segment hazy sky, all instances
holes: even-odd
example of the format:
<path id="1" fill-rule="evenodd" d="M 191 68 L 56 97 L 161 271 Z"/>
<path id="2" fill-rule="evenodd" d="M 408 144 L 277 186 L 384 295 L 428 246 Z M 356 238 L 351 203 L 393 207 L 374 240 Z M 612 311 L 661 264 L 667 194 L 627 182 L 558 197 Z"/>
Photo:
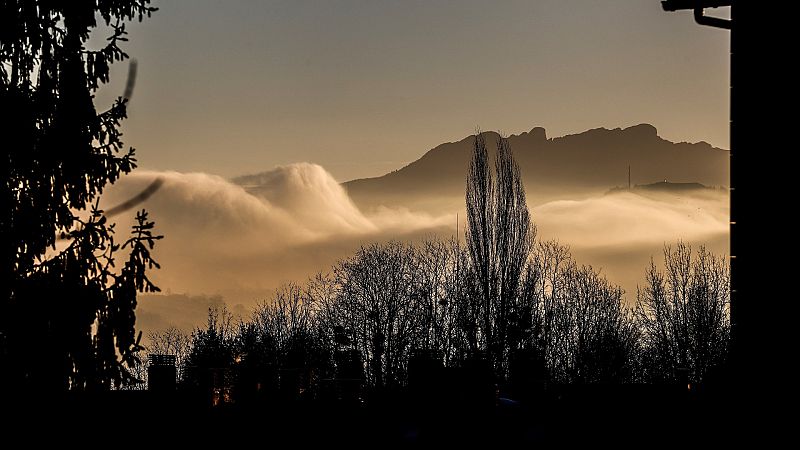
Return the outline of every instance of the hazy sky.
<path id="1" fill-rule="evenodd" d="M 267 170 L 277 165 L 303 161 L 321 164 L 339 181 L 382 174 L 408 163 L 439 143 L 461 139 L 478 127 L 514 134 L 544 125 L 550 137 L 602 126 L 612 128 L 646 122 L 654 124 L 662 137 L 677 141 L 705 141 L 728 148 L 729 32 L 695 24 L 690 13 L 663 13 L 658 0 L 434 1 L 357 1 L 155 0 L 158 11 L 150 20 L 129 26 L 130 40 L 124 47 L 140 64 L 129 119 L 124 124 L 126 143 L 137 148 L 141 166 L 148 169 L 209 172 L 227 177 Z M 119 64 L 112 73 L 112 83 L 97 96 L 100 108 L 122 93 L 127 67 Z"/>

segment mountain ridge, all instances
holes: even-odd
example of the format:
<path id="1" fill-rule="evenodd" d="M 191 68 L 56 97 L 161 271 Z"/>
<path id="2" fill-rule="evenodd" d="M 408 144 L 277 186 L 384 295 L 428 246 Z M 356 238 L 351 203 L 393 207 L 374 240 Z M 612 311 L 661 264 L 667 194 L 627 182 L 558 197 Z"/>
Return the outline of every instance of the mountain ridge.
<path id="1" fill-rule="evenodd" d="M 678 182 L 694 182 L 709 185 L 728 185 L 730 151 L 714 147 L 705 141 L 694 142 L 674 142 L 661 138 L 653 125 L 643 123 L 625 128 L 594 128 L 578 133 L 549 138 L 543 127 L 534 127 L 529 131 L 507 137 L 519 164 L 528 193 L 535 203 L 559 197 L 560 193 L 601 189 L 605 191 L 611 186 L 627 183 L 627 171 L 630 164 L 635 183 L 645 183 L 666 179 Z M 423 196 L 463 196 L 465 179 L 475 135 L 470 135 L 460 140 L 441 144 L 428 151 L 419 158 L 399 169 L 380 176 L 352 180 L 342 183 L 350 196 L 360 207 L 407 206 L 412 198 Z M 492 159 L 498 134 L 492 130 L 483 133 Z"/>

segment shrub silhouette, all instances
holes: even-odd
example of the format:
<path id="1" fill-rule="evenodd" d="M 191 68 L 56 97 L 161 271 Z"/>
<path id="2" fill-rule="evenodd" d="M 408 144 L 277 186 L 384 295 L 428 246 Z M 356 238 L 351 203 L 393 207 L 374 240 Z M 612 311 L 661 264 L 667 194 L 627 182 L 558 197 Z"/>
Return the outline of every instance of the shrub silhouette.
<path id="1" fill-rule="evenodd" d="M 687 372 L 689 382 L 696 383 L 707 381 L 708 375 L 721 369 L 726 362 L 730 337 L 730 269 L 724 259 L 711 254 L 702 245 L 694 254 L 688 245 L 680 242 L 674 248 L 667 246 L 664 250 L 664 272 L 658 270 L 652 261 L 647 270 L 645 285 L 638 292 L 636 316 L 642 332 L 642 359 L 644 380 L 654 382 L 678 382 L 680 369 Z"/>

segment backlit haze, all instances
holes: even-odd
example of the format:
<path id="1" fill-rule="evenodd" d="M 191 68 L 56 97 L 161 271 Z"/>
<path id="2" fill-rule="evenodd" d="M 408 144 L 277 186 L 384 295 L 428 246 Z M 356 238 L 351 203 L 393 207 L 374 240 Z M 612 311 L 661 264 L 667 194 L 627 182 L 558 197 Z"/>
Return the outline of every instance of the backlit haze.
<path id="1" fill-rule="evenodd" d="M 154 3 L 160 9 L 148 21 L 130 24 L 125 50 L 138 61 L 137 82 L 123 130 L 126 144 L 136 147 L 140 168 L 108 190 L 102 204 L 109 207 L 139 192 L 156 177 L 163 177 L 165 185 L 144 204 L 164 237 L 154 252 L 162 267 L 151 276 L 166 294 L 141 298 L 138 318 L 143 327 L 159 328 L 172 324 L 187 328 L 202 323 L 208 305 L 224 302 L 241 315 L 283 282 L 305 280 L 366 243 L 456 236 L 457 215 L 463 240 L 463 189 L 395 193 L 389 203 L 350 194 L 342 182 L 387 174 L 408 165 L 443 143 L 462 141 L 479 128 L 516 136 L 542 126 L 550 139 L 598 128 L 623 129 L 642 123 L 653 124 L 659 139 L 674 142 L 706 142 L 718 152 L 728 148 L 729 35 L 724 30 L 695 26 L 690 13 L 664 14 L 658 1 L 296 1 L 231 1 L 174 0 Z M 618 181 L 588 185 L 577 178 L 543 182 L 526 179 L 530 207 L 541 238 L 555 238 L 571 247 L 579 262 L 603 268 L 604 275 L 624 288 L 631 302 L 652 254 L 657 260 L 664 245 L 682 239 L 695 245 L 706 243 L 716 254 L 728 253 L 728 195 L 723 188 L 694 193 L 642 195 L 608 190 L 627 183 L 626 157 L 620 157 Z M 128 68 L 118 63 L 95 103 L 102 108 L 123 92 Z M 677 165 L 669 181 L 725 186 L 726 167 L 700 180 L 695 172 L 682 177 Z M 664 181 L 659 171 L 638 172 L 634 166 L 634 185 Z M 116 218 L 122 231 L 129 225 L 131 212 Z"/>

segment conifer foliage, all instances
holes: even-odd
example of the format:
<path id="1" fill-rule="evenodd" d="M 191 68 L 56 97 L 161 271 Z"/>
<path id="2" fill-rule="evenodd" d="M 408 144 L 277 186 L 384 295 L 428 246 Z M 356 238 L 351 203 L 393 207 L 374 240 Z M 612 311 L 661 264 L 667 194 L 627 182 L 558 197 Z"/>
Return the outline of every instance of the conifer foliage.
<path id="1" fill-rule="evenodd" d="M 145 0 L 11 0 L 0 3 L 0 134 L 3 138 L 0 154 L 0 271 L 0 372 L 16 385 L 50 389 L 103 389 L 132 380 L 126 367 L 136 363 L 139 341 L 135 331 L 136 293 L 159 290 L 146 276 L 146 270 L 158 266 L 149 253 L 158 237 L 145 211 L 139 212 L 130 238 L 121 246 L 114 241 L 114 227 L 98 207 L 98 199 L 104 188 L 137 167 L 133 148 L 124 148 L 119 124 L 126 118 L 127 98 L 119 97 L 106 111 L 97 112 L 93 98 L 100 86 L 109 81 L 109 66 L 128 57 L 119 45 L 126 40 L 125 23 L 149 17 L 155 9 Z M 111 33 L 103 48 L 87 49 L 87 43 L 94 30 Z M 129 258 L 116 272 L 115 259 L 121 250 L 129 251 Z"/>

